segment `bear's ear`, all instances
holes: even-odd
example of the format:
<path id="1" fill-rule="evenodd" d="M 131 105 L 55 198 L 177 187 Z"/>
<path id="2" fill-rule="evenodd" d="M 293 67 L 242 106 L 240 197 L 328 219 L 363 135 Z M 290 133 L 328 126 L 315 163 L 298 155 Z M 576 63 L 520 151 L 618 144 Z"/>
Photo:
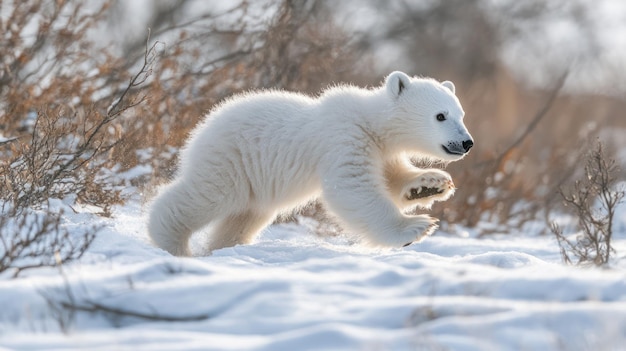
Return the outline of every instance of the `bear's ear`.
<path id="1" fill-rule="evenodd" d="M 387 76 L 386 80 L 386 84 L 388 91 L 395 97 L 399 97 L 404 91 L 404 90 L 408 88 L 410 84 L 410 77 L 404 73 L 399 71 L 395 71 Z"/>
<path id="2" fill-rule="evenodd" d="M 441 84 L 448 89 L 453 93 L 455 93 L 455 85 L 450 81 L 445 81 L 441 83 Z"/>

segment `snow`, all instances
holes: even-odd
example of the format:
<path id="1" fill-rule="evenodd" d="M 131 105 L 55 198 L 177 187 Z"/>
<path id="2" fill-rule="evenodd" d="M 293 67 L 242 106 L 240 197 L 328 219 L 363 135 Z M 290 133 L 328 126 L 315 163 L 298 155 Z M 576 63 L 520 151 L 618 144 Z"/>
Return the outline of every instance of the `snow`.
<path id="1" fill-rule="evenodd" d="M 18 279 L 0 275 L 0 349 L 17 350 L 621 350 L 626 340 L 626 273 L 619 257 L 611 269 L 581 268 L 563 265 L 553 237 L 516 234 L 485 238 L 459 237 L 440 232 L 420 244 L 401 249 L 373 249 L 359 245 L 346 236 L 321 237 L 312 232 L 308 222 L 272 225 L 253 244 L 219 250 L 208 256 L 178 259 L 149 244 L 145 229 L 145 206 L 139 198 L 115 209 L 112 218 L 97 217 L 89 207 L 66 212 L 65 227 L 78 234 L 94 225 L 103 226 L 90 250 L 78 261 L 59 268 L 40 268 L 26 271 Z M 59 307 L 64 302 L 87 308 L 95 305 L 168 319 L 186 319 L 182 321 L 156 320 L 104 312 L 71 311 Z M 193 238 L 197 253 L 202 253 L 203 236 Z M 623 234 L 616 241 L 618 249 L 625 248 Z M 625 216 L 620 216 L 617 228 L 624 229 Z"/>

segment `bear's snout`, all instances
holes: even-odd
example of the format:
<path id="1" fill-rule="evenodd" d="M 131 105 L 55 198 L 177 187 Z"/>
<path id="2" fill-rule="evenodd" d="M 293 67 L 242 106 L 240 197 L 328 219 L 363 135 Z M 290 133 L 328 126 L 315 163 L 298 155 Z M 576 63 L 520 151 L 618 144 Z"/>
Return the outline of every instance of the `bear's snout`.
<path id="1" fill-rule="evenodd" d="M 462 141 L 449 141 L 446 145 L 442 145 L 444 152 L 450 155 L 463 156 L 468 153 L 474 144 L 472 138 Z"/>
<path id="2" fill-rule="evenodd" d="M 469 139 L 462 142 L 462 146 L 465 151 L 465 153 L 469 152 L 469 151 L 472 147 L 474 145 L 473 140 Z"/>

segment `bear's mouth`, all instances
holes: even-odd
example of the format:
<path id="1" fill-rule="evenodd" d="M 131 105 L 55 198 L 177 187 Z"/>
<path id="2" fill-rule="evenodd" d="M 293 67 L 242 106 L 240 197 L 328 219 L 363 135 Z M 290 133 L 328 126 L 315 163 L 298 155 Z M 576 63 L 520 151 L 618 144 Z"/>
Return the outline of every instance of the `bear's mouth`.
<path id="1" fill-rule="evenodd" d="M 442 147 L 447 154 L 454 155 L 464 155 L 464 152 L 459 151 L 454 149 L 450 149 L 444 145 L 442 145 Z"/>

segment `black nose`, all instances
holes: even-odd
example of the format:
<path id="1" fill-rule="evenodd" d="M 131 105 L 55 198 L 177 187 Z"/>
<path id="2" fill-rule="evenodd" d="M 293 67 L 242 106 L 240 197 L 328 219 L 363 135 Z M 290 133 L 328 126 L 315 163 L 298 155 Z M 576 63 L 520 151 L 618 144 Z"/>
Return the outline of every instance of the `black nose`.
<path id="1" fill-rule="evenodd" d="M 467 140 L 462 142 L 462 145 L 465 151 L 466 152 L 467 152 L 471 149 L 474 144 L 472 140 Z"/>

